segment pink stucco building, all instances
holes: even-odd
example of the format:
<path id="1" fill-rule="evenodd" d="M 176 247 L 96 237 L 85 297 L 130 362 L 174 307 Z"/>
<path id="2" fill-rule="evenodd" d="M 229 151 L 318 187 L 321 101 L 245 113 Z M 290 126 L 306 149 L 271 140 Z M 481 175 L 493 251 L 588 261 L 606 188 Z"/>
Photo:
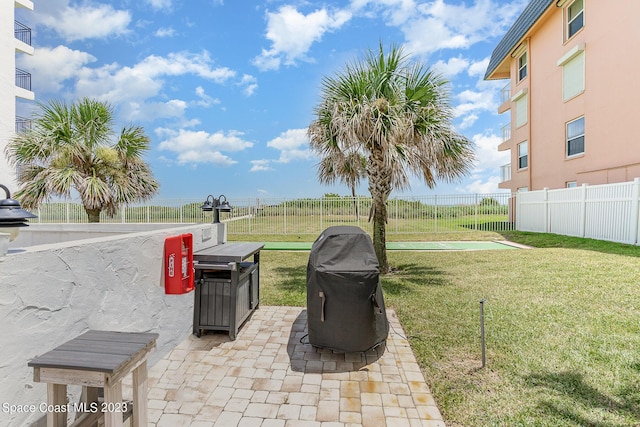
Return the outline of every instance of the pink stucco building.
<path id="1" fill-rule="evenodd" d="M 495 49 L 484 79 L 510 79 L 509 84 L 503 90 L 503 101 L 498 112 L 511 115 L 510 125 L 503 127 L 503 141 L 497 149 L 510 151 L 511 163 L 503 167 L 503 181 L 499 187 L 515 191 L 570 187 L 583 184 L 599 184 L 628 181 L 640 176 L 640 142 L 636 133 L 636 119 L 640 125 L 636 99 L 640 94 L 640 80 L 634 75 L 640 68 L 640 57 L 635 52 L 640 41 L 640 27 L 636 21 L 640 14 L 640 0 L 532 0 Z"/>

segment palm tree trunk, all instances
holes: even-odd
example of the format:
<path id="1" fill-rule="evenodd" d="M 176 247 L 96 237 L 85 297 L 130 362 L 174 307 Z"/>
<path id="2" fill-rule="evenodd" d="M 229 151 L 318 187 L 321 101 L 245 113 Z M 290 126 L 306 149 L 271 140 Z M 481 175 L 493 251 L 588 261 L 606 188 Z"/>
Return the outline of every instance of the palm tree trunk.
<path id="1" fill-rule="evenodd" d="M 91 223 L 99 223 L 100 221 L 100 217 L 101 209 L 90 209 L 85 207 L 85 210 L 88 216 L 88 222 Z"/>
<path id="2" fill-rule="evenodd" d="M 389 272 L 389 266 L 386 251 L 386 229 L 387 217 L 386 202 L 391 190 L 391 175 L 386 171 L 383 152 L 379 148 L 375 147 L 371 153 L 367 167 L 367 171 L 369 179 L 369 190 L 372 197 L 372 205 L 369 220 L 373 220 L 373 243 L 377 258 L 379 263 L 380 273 L 385 274 Z"/>

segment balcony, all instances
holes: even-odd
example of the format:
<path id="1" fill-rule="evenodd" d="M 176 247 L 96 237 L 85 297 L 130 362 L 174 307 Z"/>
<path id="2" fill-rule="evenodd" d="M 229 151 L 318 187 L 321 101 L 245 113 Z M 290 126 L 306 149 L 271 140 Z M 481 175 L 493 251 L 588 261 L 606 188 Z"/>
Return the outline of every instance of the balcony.
<path id="1" fill-rule="evenodd" d="M 502 88 L 500 93 L 501 99 L 501 104 L 498 109 L 498 112 L 501 114 L 507 111 L 511 108 L 511 82 L 510 82 Z"/>
<path id="2" fill-rule="evenodd" d="M 511 99 L 511 92 L 510 87 L 511 89 L 511 83 L 509 82 L 508 84 L 504 86 L 501 90 L 501 103 L 503 103 Z"/>
<path id="3" fill-rule="evenodd" d="M 31 74 L 23 70 L 16 68 L 16 72 L 15 83 L 16 86 L 15 91 L 15 96 L 19 98 L 30 100 L 35 100 L 35 95 L 31 88 Z"/>
<path id="4" fill-rule="evenodd" d="M 31 46 L 31 28 L 30 28 L 23 24 L 18 21 L 14 21 L 14 30 L 15 38 L 20 41 L 30 46 Z"/>
<path id="5" fill-rule="evenodd" d="M 31 74 L 23 70 L 16 68 L 16 81 L 15 83 L 17 87 L 30 91 L 31 91 Z"/>
<path id="6" fill-rule="evenodd" d="M 31 120 L 23 117 L 17 116 L 16 115 L 15 124 L 15 132 L 18 133 L 25 133 L 31 130 L 32 122 Z"/>
<path id="7" fill-rule="evenodd" d="M 501 128 L 502 138 L 502 142 L 505 142 L 511 139 L 511 123 L 509 123 Z"/>
<path id="8" fill-rule="evenodd" d="M 501 128 L 501 133 L 502 141 L 498 146 L 498 151 L 503 151 L 507 150 L 511 148 L 511 123 L 508 123 Z"/>
<path id="9" fill-rule="evenodd" d="M 501 182 L 506 182 L 511 180 L 511 164 L 507 164 L 500 167 L 501 175 Z"/>

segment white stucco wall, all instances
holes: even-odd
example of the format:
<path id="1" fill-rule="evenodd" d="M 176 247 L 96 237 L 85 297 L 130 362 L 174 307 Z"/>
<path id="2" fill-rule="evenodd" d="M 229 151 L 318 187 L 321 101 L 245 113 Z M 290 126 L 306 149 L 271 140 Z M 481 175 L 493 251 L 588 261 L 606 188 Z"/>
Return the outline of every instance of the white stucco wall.
<path id="1" fill-rule="evenodd" d="M 15 134 L 16 102 L 16 96 L 24 97 L 28 99 L 34 99 L 34 93 L 17 87 L 15 83 L 16 54 L 21 55 L 25 53 L 33 55 L 33 49 L 15 39 L 14 24 L 15 11 L 17 7 L 29 10 L 34 10 L 34 2 L 27 0 L 13 1 L 0 1 L 0 182 L 12 189 L 16 189 L 15 169 L 10 166 L 5 155 L 4 150 L 8 142 Z M 16 53 L 16 47 L 23 52 Z"/>
<path id="2" fill-rule="evenodd" d="M 119 235 L 144 231 L 148 231 L 187 226 L 187 224 L 149 223 L 94 223 L 90 224 L 86 223 L 80 224 L 54 223 L 42 224 L 32 223 L 27 227 L 21 228 L 18 237 L 8 245 L 10 249 L 18 249 L 38 245 L 60 243 L 64 242 Z"/>
<path id="3" fill-rule="evenodd" d="M 2 323 L 0 338 L 0 426 L 18 426 L 29 425 L 40 420 L 44 414 L 9 414 L 1 408 L 3 404 L 39 404 L 46 401 L 46 384 L 33 382 L 33 370 L 26 365 L 33 358 L 81 334 L 89 329 L 158 333 L 157 350 L 151 354 L 149 362 L 151 366 L 192 332 L 193 293 L 182 295 L 165 295 L 162 270 L 163 246 L 166 237 L 189 232 L 193 234 L 194 251 L 215 245 L 226 237 L 224 224 L 201 224 L 184 227 L 49 245 L 35 246 L 0 258 L 0 319 Z M 75 400 L 79 391 L 78 387 L 70 389 Z"/>

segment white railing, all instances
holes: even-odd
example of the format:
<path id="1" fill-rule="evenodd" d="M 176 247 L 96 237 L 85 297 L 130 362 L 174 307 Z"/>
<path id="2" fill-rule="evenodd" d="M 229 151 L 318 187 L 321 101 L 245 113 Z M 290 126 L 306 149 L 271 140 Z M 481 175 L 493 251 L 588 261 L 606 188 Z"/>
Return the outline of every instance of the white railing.
<path id="1" fill-rule="evenodd" d="M 501 90 L 501 103 L 504 103 L 511 99 L 511 91 L 510 89 L 511 87 L 511 82 L 508 83 L 508 84 L 504 86 Z"/>
<path id="2" fill-rule="evenodd" d="M 327 227 L 334 225 L 357 225 L 371 233 L 371 224 L 368 220 L 371 204 L 371 197 L 326 197 L 319 199 L 289 199 L 285 198 L 227 199 L 234 209 L 229 213 L 220 213 L 221 220 L 227 223 L 228 234 L 318 234 Z M 498 231 L 512 229 L 513 225 L 508 222 L 508 207 L 510 192 L 489 194 L 453 195 L 438 195 L 388 200 L 387 204 L 388 218 L 387 233 L 467 232 L 474 230 Z M 212 215 L 201 211 L 202 200 L 179 199 L 175 200 L 157 200 L 144 205 L 123 206 L 113 218 L 101 214 L 101 223 L 199 223 L 212 221 Z M 33 223 L 87 223 L 87 216 L 79 201 L 42 204 L 34 213 L 39 217 L 30 221 Z"/>
<path id="3" fill-rule="evenodd" d="M 638 233 L 640 218 L 640 179 L 636 178 L 633 182 L 578 187 L 565 189 L 519 192 L 516 197 L 516 229 L 521 231 L 544 232 L 625 243 L 637 245 L 640 241 Z"/>
<path id="4" fill-rule="evenodd" d="M 501 175 L 501 182 L 506 182 L 511 180 L 511 163 L 503 165 L 500 167 Z"/>
<path id="5" fill-rule="evenodd" d="M 507 124 L 501 128 L 502 138 L 502 142 L 505 142 L 511 139 L 511 123 L 509 123 Z"/>

